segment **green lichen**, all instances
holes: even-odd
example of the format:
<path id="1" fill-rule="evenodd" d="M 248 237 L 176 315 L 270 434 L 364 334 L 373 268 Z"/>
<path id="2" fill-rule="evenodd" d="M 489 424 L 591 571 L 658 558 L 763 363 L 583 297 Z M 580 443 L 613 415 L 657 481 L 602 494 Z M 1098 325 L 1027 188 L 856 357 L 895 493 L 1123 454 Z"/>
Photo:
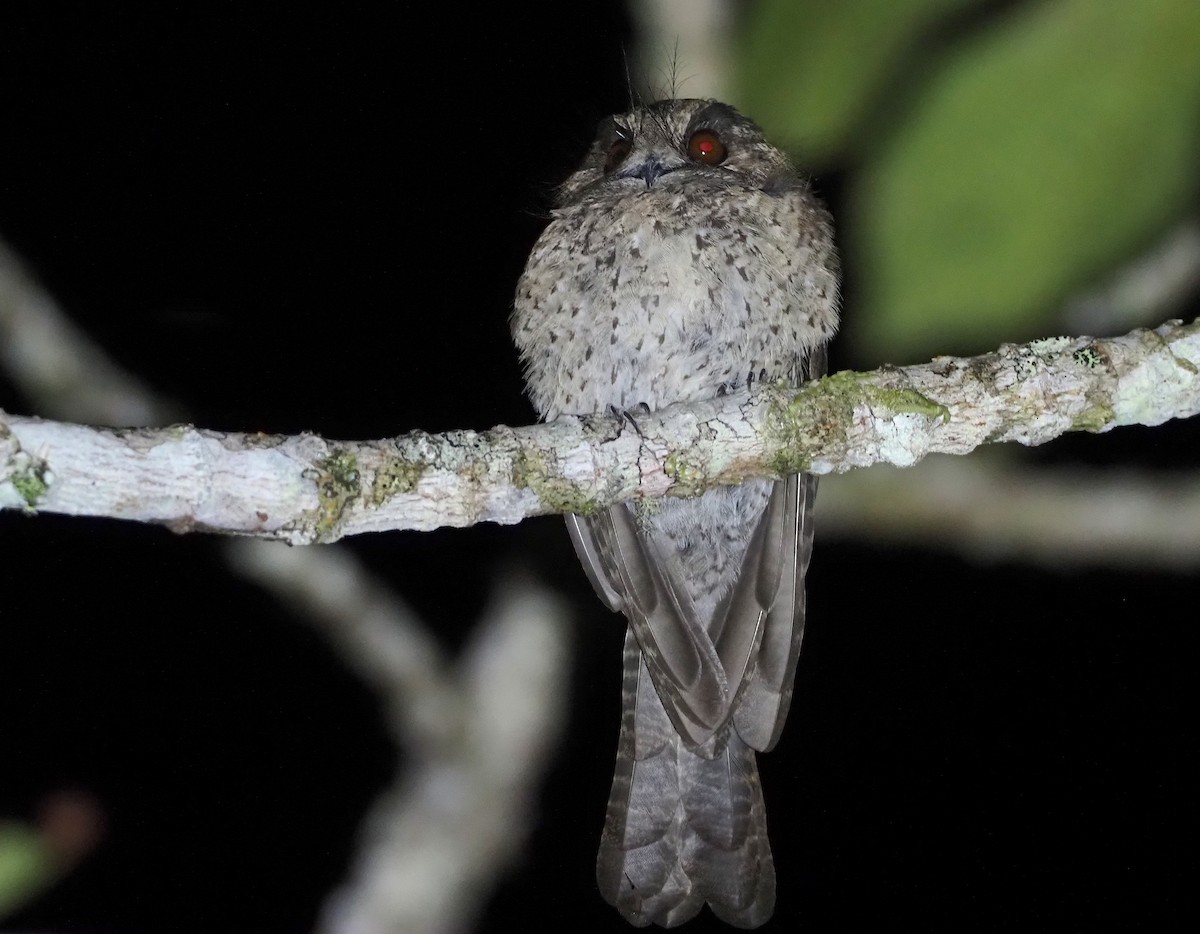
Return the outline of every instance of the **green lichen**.
<path id="1" fill-rule="evenodd" d="M 1100 364 L 1103 358 L 1094 345 L 1088 345 L 1075 351 L 1072 356 L 1075 362 L 1090 369 L 1094 368 Z"/>
<path id="2" fill-rule="evenodd" d="M 1172 353 L 1172 360 L 1182 369 L 1194 376 L 1200 374 L 1200 369 L 1188 359 Z"/>
<path id="3" fill-rule="evenodd" d="M 528 448 L 522 448 L 515 458 L 510 480 L 516 488 L 531 490 L 548 513 L 575 513 L 581 515 L 592 515 L 599 506 L 591 497 L 583 495 L 575 485 L 563 479 L 553 468 L 552 455 Z"/>
<path id="4" fill-rule="evenodd" d="M 27 512 L 33 512 L 38 504 L 47 493 L 54 479 L 46 461 L 32 456 L 22 450 L 15 441 L 11 441 L 2 452 L 7 460 L 0 463 L 4 473 L 0 476 L 0 486 L 10 485 L 22 502 Z M 0 425 L 0 440 L 11 439 L 11 433 L 6 430 L 5 426 Z M 8 505 L 16 505 L 10 494 Z"/>
<path id="5" fill-rule="evenodd" d="M 872 407 L 882 406 L 894 414 L 915 414 L 938 419 L 945 423 L 951 420 L 950 410 L 945 406 L 932 400 L 915 390 L 909 389 L 899 389 L 893 390 L 869 385 L 865 386 L 864 401 Z"/>
<path id="6" fill-rule="evenodd" d="M 1051 356 L 1064 350 L 1069 346 L 1073 339 L 1068 337 L 1064 337 L 1060 336 L 1041 339 L 1030 342 L 1027 346 L 1032 353 L 1042 356 Z"/>
<path id="7" fill-rule="evenodd" d="M 394 496 L 412 492 L 417 486 L 429 465 L 424 462 L 414 462 L 398 456 L 388 459 L 376 472 L 372 483 L 371 494 L 371 502 L 377 506 L 382 504 Z"/>
<path id="8" fill-rule="evenodd" d="M 671 495 L 683 497 L 695 496 L 701 494 L 706 488 L 706 479 L 704 471 L 688 461 L 684 455 L 674 450 L 664 459 L 664 472 L 672 481 Z"/>
<path id="9" fill-rule="evenodd" d="M 950 421 L 950 409 L 911 389 L 891 389 L 877 385 L 874 375 L 843 371 L 801 388 L 790 400 L 786 394 L 773 396 L 769 404 L 767 427 L 769 439 L 782 449 L 769 464 L 773 472 L 782 475 L 810 470 L 816 452 L 843 438 L 857 406 L 894 414 L 913 414 Z"/>
<path id="10" fill-rule="evenodd" d="M 1104 404 L 1097 404 L 1073 416 L 1071 426 L 1073 430 L 1099 432 L 1112 425 L 1115 419 L 1115 413 L 1111 406 Z"/>
<path id="11" fill-rule="evenodd" d="M 46 466 L 44 462 L 38 461 L 32 461 L 27 467 L 19 472 L 13 474 L 9 479 L 10 483 L 25 502 L 27 511 L 34 511 L 38 503 L 48 490 L 50 485 L 46 482 Z"/>
<path id="12" fill-rule="evenodd" d="M 361 476 L 355 454 L 343 449 L 335 449 L 330 455 L 316 464 L 316 479 L 319 501 L 318 532 L 321 537 L 335 528 L 349 502 L 357 498 L 361 491 Z"/>
<path id="13" fill-rule="evenodd" d="M 788 391 L 774 392 L 769 396 L 766 429 L 767 439 L 779 449 L 768 465 L 775 474 L 782 476 L 809 470 L 816 449 L 824 438 L 844 436 L 844 425 L 854 409 L 849 390 L 854 384 L 854 374 L 843 372 L 825 378 L 818 384 L 806 386 L 793 396 Z"/>

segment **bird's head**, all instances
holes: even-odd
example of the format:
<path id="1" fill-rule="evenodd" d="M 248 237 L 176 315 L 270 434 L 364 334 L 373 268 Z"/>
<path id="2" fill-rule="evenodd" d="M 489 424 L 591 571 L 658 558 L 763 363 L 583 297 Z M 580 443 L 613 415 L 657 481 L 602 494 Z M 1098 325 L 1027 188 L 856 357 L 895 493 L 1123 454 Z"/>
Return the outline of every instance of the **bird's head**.
<path id="1" fill-rule="evenodd" d="M 642 192 L 659 192 L 687 184 L 718 189 L 736 186 L 774 191 L 788 188 L 796 179 L 785 155 L 766 141 L 757 125 L 729 105 L 709 100 L 660 100 L 601 120 L 594 143 L 581 166 L 559 189 L 557 201 L 560 206 L 626 196 Z"/>

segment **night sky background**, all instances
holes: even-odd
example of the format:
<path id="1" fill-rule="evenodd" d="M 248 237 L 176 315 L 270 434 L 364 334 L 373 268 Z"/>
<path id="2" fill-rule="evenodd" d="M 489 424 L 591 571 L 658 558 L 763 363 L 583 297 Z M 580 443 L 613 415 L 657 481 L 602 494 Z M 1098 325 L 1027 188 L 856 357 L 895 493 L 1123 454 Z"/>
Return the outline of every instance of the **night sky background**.
<path id="1" fill-rule="evenodd" d="M 547 212 L 550 192 L 586 150 L 597 118 L 627 106 L 623 52 L 633 33 L 620 3 L 529 4 L 386 4 L 368 13 L 160 4 L 153 13 L 14 2 L 0 10 L 0 233 L 73 317 L 121 364 L 182 403 L 199 427 L 357 438 L 532 422 L 507 324 L 515 282 Z M 778 749 L 760 759 L 780 892 L 771 930 L 1174 930 L 1195 914 L 1195 669 L 1199 588 L 1195 576 L 974 563 L 948 552 L 821 540 L 818 497 L 816 554 L 809 577 L 809 625 L 788 726 Z M 325 895 L 345 874 L 362 812 L 394 773 L 393 753 L 372 698 L 307 625 L 225 571 L 212 539 L 118 522 L 0 514 L 0 818 L 30 818 L 47 792 L 73 787 L 93 794 L 107 814 L 107 836 L 84 864 L 0 929 L 123 932 L 304 932 Z M 594 864 L 619 726 L 621 624 L 592 595 L 557 517 L 510 526 L 376 535 L 343 543 L 417 609 L 451 652 L 463 644 L 501 570 L 518 561 L 558 589 L 575 609 L 572 694 L 564 743 L 544 783 L 531 845 L 495 893 L 478 930 L 629 930 L 595 892 Z M 1032 455 L 1044 463 L 1195 468 L 1200 461 L 1195 424 L 1064 439 Z M 2 373 L 0 409 L 38 414 Z M 815 180 L 836 217 L 844 176 Z M 835 345 L 832 367 L 874 365 Z M 854 316 L 854 255 L 847 255 L 846 316 Z M 706 913 L 686 930 L 723 929 Z"/>

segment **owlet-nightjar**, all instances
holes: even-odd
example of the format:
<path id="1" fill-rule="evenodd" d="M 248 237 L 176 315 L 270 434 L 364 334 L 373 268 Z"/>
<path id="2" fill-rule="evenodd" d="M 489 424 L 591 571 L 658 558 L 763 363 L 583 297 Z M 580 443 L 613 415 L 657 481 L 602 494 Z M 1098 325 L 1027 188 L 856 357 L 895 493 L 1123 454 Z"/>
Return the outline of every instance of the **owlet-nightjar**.
<path id="1" fill-rule="evenodd" d="M 757 126 L 728 105 L 706 100 L 662 100 L 604 120 L 584 162 L 559 190 L 550 222 L 533 249 L 517 290 L 512 326 L 532 400 L 544 419 L 709 399 L 765 380 L 798 384 L 824 373 L 825 346 L 838 324 L 838 270 L 830 217 L 780 151 L 766 142 Z M 624 657 L 624 707 L 616 767 L 596 869 L 600 891 L 631 923 L 674 926 L 694 916 L 705 902 L 723 920 L 743 928 L 761 925 L 774 911 L 775 881 L 755 754 L 776 745 L 789 704 L 805 617 L 804 578 L 811 550 L 814 477 L 802 474 L 782 480 L 753 480 L 691 498 L 618 505 L 594 516 L 567 516 L 577 554 L 602 601 L 628 618 Z"/>

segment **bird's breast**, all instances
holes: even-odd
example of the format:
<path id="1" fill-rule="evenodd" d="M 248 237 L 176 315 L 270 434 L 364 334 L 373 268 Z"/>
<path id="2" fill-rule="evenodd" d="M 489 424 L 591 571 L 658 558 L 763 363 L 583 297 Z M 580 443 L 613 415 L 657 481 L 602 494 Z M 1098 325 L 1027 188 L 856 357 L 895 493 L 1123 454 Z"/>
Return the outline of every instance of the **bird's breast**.
<path id="1" fill-rule="evenodd" d="M 790 375 L 802 350 L 789 290 L 790 251 L 759 217 L 743 209 L 735 214 L 691 198 L 632 196 L 606 206 L 589 205 L 559 213 L 539 239 L 518 288 L 513 333 L 526 361 L 528 382 L 536 405 L 546 418 L 563 413 L 581 414 L 645 404 L 653 409 L 673 402 L 706 399 L 744 384 L 749 379 Z"/>

